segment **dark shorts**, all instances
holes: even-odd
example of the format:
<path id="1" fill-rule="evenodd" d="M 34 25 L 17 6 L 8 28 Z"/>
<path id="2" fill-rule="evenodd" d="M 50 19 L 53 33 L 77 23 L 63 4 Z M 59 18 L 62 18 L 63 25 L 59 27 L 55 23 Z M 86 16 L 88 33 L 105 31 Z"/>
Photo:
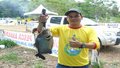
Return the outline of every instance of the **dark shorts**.
<path id="1" fill-rule="evenodd" d="M 56 68 L 89 68 L 89 65 L 81 66 L 67 66 L 59 64 L 57 64 Z"/>

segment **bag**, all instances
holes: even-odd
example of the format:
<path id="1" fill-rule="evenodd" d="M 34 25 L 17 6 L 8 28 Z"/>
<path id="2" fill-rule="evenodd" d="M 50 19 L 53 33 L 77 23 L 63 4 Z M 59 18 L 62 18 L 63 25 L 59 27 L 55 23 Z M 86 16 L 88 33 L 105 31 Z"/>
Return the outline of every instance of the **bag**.
<path id="1" fill-rule="evenodd" d="M 90 64 L 90 68 L 103 68 L 101 63 L 99 59 L 99 55 L 97 50 L 91 50 L 91 57 Z"/>

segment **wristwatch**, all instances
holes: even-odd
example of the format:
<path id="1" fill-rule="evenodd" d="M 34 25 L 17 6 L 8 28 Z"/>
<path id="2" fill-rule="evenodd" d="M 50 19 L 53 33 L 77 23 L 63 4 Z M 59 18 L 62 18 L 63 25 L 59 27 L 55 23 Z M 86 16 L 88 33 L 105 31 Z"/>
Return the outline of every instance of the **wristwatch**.
<path id="1" fill-rule="evenodd" d="M 86 44 L 84 43 L 82 43 L 80 48 L 86 48 Z"/>

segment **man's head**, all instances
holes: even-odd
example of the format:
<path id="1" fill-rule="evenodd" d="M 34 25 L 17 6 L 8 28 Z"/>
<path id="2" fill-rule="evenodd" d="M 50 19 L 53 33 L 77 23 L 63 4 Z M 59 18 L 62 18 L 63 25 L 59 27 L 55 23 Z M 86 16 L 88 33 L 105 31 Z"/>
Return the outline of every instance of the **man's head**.
<path id="1" fill-rule="evenodd" d="M 74 12 L 80 14 L 82 16 L 81 12 L 77 9 L 73 8 L 71 9 L 69 9 L 65 14 L 67 17 L 70 13 Z"/>
<path id="2" fill-rule="evenodd" d="M 75 9 L 72 9 L 68 10 L 65 14 L 67 17 L 67 21 L 68 19 L 69 24 L 74 25 L 79 25 L 81 21 L 82 17 L 83 19 L 81 12 L 79 10 Z"/>

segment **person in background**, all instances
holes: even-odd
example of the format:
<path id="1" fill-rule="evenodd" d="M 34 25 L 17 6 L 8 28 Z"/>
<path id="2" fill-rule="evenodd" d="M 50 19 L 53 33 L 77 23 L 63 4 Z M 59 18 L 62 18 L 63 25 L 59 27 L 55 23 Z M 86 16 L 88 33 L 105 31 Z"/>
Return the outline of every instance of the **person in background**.
<path id="1" fill-rule="evenodd" d="M 59 43 L 58 50 L 58 65 L 57 63 L 56 68 L 89 68 L 89 50 L 92 49 L 98 49 L 100 48 L 100 44 L 98 39 L 96 31 L 94 29 L 87 26 L 80 25 L 82 24 L 80 23 L 83 17 L 80 11 L 76 9 L 72 8 L 74 9 L 71 9 L 66 12 L 65 13 L 67 20 L 70 23 L 66 25 L 61 25 L 52 27 L 51 26 L 49 30 L 50 30 L 53 36 L 55 36 L 59 37 L 59 41 L 58 45 Z M 38 22 L 45 24 L 43 23 L 47 20 L 48 16 L 40 16 L 40 21 Z M 38 25 L 38 30 L 41 31 L 41 28 L 39 28 L 40 25 Z"/>

